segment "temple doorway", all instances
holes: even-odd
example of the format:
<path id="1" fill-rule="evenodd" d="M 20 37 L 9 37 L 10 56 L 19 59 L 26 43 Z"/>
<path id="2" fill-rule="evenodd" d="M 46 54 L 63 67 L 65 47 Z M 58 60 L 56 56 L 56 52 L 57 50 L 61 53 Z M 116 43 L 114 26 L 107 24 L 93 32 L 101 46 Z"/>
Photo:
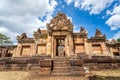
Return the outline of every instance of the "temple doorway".
<path id="1" fill-rule="evenodd" d="M 56 49 L 56 56 L 60 57 L 64 57 L 65 55 L 65 39 L 63 38 L 59 38 L 55 40 L 57 41 L 56 44 L 57 42 Z"/>

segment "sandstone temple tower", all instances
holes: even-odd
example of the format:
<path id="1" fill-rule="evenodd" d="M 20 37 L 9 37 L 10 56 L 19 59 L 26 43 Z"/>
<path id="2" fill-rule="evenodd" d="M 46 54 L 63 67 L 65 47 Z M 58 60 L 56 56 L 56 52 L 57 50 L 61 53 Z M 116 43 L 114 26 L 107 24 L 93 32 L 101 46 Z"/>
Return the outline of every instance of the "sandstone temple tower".
<path id="1" fill-rule="evenodd" d="M 69 57 L 72 55 L 81 55 L 85 54 L 90 56 L 88 57 L 95 56 L 109 56 L 113 57 L 118 56 L 120 55 L 120 43 L 119 43 L 114 40 L 110 41 L 106 40 L 106 35 L 101 33 L 101 31 L 97 29 L 96 28 L 95 36 L 90 38 L 87 37 L 88 34 L 86 30 L 82 27 L 81 26 L 80 32 L 76 33 L 73 32 L 73 27 L 74 27 L 69 18 L 68 20 L 66 16 L 64 13 L 58 12 L 58 14 L 50 20 L 50 23 L 47 23 L 46 26 L 47 29 L 45 30 L 38 29 L 37 31 L 34 31 L 33 36 L 35 37 L 31 38 L 27 37 L 26 33 L 23 33 L 19 36 L 17 36 L 18 43 L 17 48 L 14 48 L 14 52 L 12 52 L 12 56 L 15 57 L 22 57 L 39 56 L 49 56 L 53 58 L 56 57 Z"/>
<path id="2" fill-rule="evenodd" d="M 46 30 L 37 29 L 39 30 L 33 32 L 33 38 L 29 38 L 26 34 L 27 33 L 23 33 L 19 36 L 17 36 L 18 44 L 19 45 L 7 46 L 0 46 L 0 70 L 30 70 L 35 71 L 35 76 L 36 74 L 36 73 L 42 76 L 43 75 L 67 75 L 71 76 L 72 75 L 85 76 L 86 72 L 89 72 L 85 70 L 87 69 L 94 70 L 109 69 L 113 69 L 120 68 L 120 43 L 114 40 L 114 39 L 110 41 L 106 39 L 106 35 L 102 34 L 100 30 L 96 29 L 95 36 L 88 38 L 88 32 L 82 26 L 78 33 L 74 33 L 73 30 L 73 26 L 72 22 L 68 19 L 64 13 L 59 12 L 54 18 L 49 21 L 51 22 L 46 25 Z"/>

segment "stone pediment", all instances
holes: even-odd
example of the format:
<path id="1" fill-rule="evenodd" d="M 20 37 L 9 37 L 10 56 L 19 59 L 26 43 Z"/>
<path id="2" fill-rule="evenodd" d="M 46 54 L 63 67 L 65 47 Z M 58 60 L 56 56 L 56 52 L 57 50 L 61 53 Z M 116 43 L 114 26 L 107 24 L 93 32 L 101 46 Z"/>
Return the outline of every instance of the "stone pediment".
<path id="1" fill-rule="evenodd" d="M 100 30 L 96 29 L 95 36 L 96 37 L 106 37 L 105 33 L 103 36 Z"/>
<path id="2" fill-rule="evenodd" d="M 27 37 L 26 33 L 22 33 L 19 37 L 19 35 L 17 36 L 17 40 L 21 40 L 27 38 Z"/>
<path id="3" fill-rule="evenodd" d="M 58 12 L 58 14 L 51 20 L 49 24 L 47 24 L 47 29 L 50 30 L 66 30 L 73 31 L 73 25 L 70 20 L 71 19 L 67 19 L 66 15 L 64 13 Z"/>
<path id="4" fill-rule="evenodd" d="M 87 35 L 88 32 L 86 31 L 84 27 L 81 27 L 80 32 L 80 34 L 85 35 Z"/>
<path id="5" fill-rule="evenodd" d="M 22 34 L 17 36 L 18 43 L 33 43 L 34 41 L 34 39 L 32 38 L 28 38 L 26 34 L 27 33 L 22 33 Z"/>
<path id="6" fill-rule="evenodd" d="M 37 31 L 33 31 L 35 32 L 33 34 L 35 39 L 44 38 L 48 37 L 47 36 L 47 31 L 45 30 L 41 30 L 39 27 Z"/>

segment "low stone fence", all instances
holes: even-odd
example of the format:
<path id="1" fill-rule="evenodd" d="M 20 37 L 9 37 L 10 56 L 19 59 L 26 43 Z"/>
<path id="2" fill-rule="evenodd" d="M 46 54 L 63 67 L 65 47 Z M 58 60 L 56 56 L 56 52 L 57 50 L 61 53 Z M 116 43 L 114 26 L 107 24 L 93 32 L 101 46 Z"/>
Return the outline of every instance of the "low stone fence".
<path id="1" fill-rule="evenodd" d="M 83 60 L 81 59 L 71 59 L 70 61 L 71 69 L 71 73 L 74 75 L 85 75 L 85 72 L 83 66 Z"/>
<path id="2" fill-rule="evenodd" d="M 6 58 L 0 59 L 0 70 L 38 70 L 42 67 L 51 67 L 51 60 L 38 58 L 39 57 L 34 58 L 36 57 L 19 57 L 15 58 Z"/>
<path id="3" fill-rule="evenodd" d="M 48 57 L 17 57 L 13 58 L 13 57 L 11 58 L 1 58 L 0 61 L 0 68 L 1 72 L 3 69 L 4 71 L 9 70 L 24 70 L 39 71 L 37 72 L 41 75 L 51 75 L 53 68 L 53 62 L 52 58 Z M 71 69 L 70 69 L 72 74 L 76 74 L 75 75 L 80 73 L 81 74 L 83 73 L 84 75 L 84 68 L 82 67 L 88 68 L 90 70 L 94 70 L 109 69 L 115 69 L 120 68 L 120 59 L 104 58 L 96 58 L 86 59 L 82 59 L 76 58 L 78 59 L 71 58 L 73 59 L 69 59 L 70 63 L 70 65 Z"/>
<path id="4" fill-rule="evenodd" d="M 99 59 L 85 59 L 84 62 L 83 66 L 89 68 L 91 70 L 95 70 L 108 69 L 119 69 L 120 67 L 120 59 L 101 59 L 97 58 Z"/>

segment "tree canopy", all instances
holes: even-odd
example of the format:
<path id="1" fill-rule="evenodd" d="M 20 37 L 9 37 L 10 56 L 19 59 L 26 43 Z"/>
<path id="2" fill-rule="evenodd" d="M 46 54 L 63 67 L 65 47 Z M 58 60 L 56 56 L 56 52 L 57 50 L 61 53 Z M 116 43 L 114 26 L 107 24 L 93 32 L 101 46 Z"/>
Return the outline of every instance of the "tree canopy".
<path id="1" fill-rule="evenodd" d="M 118 38 L 117 41 L 120 42 L 120 38 Z"/>
<path id="2" fill-rule="evenodd" d="M 3 46 L 8 45 L 12 44 L 11 38 L 1 33 L 0 34 L 0 45 L 5 45 Z"/>

